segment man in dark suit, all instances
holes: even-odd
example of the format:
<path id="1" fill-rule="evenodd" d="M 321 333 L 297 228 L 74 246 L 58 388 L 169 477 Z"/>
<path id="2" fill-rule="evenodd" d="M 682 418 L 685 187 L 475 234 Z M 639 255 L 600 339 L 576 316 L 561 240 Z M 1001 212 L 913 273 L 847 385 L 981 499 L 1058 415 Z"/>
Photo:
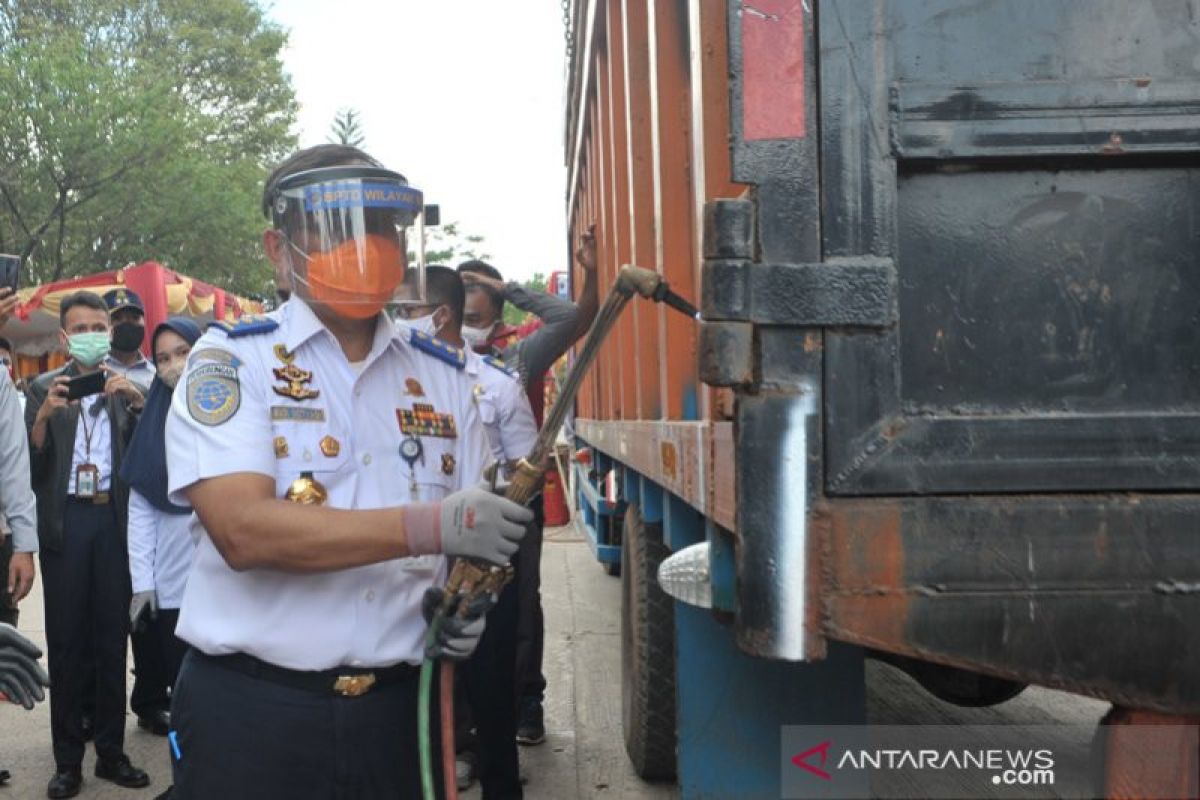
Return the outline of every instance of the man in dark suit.
<path id="1" fill-rule="evenodd" d="M 60 306 L 61 342 L 72 358 L 65 368 L 43 374 L 30 384 L 24 419 L 29 430 L 31 468 L 36 499 L 51 679 L 51 727 L 57 770 L 46 789 L 49 798 L 69 798 L 79 793 L 82 782 L 81 764 L 85 748 L 82 727 L 84 671 L 94 669 L 96 689 L 95 720 L 96 776 L 136 789 L 150 784 L 145 772 L 132 766 L 124 752 L 125 663 L 130 587 L 125 533 L 127 490 L 116 478 L 144 398 L 125 376 L 105 372 L 102 364 L 109 351 L 109 314 L 101 297 L 83 290 L 65 298 Z M 68 401 L 70 379 L 105 373 L 102 392 Z M 89 638 L 94 661 L 88 666 L 84 656 Z"/>

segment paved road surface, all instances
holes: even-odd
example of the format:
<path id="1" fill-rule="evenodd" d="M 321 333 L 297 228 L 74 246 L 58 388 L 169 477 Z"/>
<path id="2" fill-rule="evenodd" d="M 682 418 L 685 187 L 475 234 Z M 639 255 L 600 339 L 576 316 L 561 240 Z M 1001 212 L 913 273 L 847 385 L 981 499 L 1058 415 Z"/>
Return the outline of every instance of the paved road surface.
<path id="1" fill-rule="evenodd" d="M 550 686 L 546 704 L 547 742 L 539 747 L 522 749 L 523 771 L 528 778 L 526 796 L 532 800 L 590 800 L 595 797 L 628 800 L 664 800 L 676 796 L 673 787 L 645 784 L 633 774 L 623 753 L 620 726 L 619 581 L 606 575 L 571 528 L 548 530 L 543 564 L 544 600 L 548 628 L 546 666 Z M 1051 691 L 1031 690 L 999 709 L 961 710 L 930 698 L 905 676 L 889 667 L 871 663 L 868 667 L 871 720 L 878 723 L 925 722 L 930 724 L 964 722 L 1095 722 L 1104 711 L 1102 704 Z M 49 708 L 43 703 L 30 713 L 6 704 L 0 707 L 0 766 L 13 771 L 13 780 L 0 790 L 0 800 L 42 798 L 53 767 L 49 741 Z M 169 762 L 165 741 L 139 730 L 130 716 L 126 747 L 134 762 L 148 770 L 155 782 L 146 790 L 124 790 L 90 776 L 95 754 L 87 755 L 83 798 L 153 798 L 169 782 Z M 45 646 L 40 584 L 22 606 L 21 630 Z M 1082 736 L 1065 744 L 1085 754 L 1087 743 Z M 480 797 L 477 789 L 465 794 L 463 799 Z"/>

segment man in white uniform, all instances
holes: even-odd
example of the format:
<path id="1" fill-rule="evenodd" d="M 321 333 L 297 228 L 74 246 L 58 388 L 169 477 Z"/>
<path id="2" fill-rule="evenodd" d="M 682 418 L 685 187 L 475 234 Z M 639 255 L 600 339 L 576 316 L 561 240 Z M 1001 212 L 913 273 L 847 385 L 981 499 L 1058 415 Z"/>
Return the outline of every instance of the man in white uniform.
<path id="1" fill-rule="evenodd" d="M 422 598 L 444 578 L 444 556 L 465 556 L 503 564 L 516 550 L 531 512 L 480 488 L 459 489 L 465 450 L 457 428 L 470 410 L 471 397 L 460 390 L 461 351 L 396 328 L 380 310 L 394 297 L 406 271 L 406 229 L 423 210 L 420 193 L 357 148 L 326 144 L 297 153 L 274 170 L 264 190 L 264 210 L 271 222 L 263 247 L 293 297 L 273 314 L 211 329 L 194 348 L 167 423 L 170 497 L 193 506 L 198 546 L 176 633 L 190 644 L 173 696 L 172 715 L 176 799 L 419 797 L 417 730 L 417 667 L 426 653 Z M 433 654 L 465 658 L 484 630 L 481 616 L 446 625 Z"/>
<path id="2" fill-rule="evenodd" d="M 457 768 L 459 788 L 468 788 L 478 772 L 485 800 L 510 800 L 523 797 L 517 749 L 517 702 L 515 677 L 518 624 L 518 594 L 516 580 L 504 589 L 495 608 L 490 611 L 488 628 L 475 654 L 462 668 L 456 715 Z M 472 449 L 475 459 L 463 465 L 467 479 L 480 475 L 489 462 L 509 467 L 532 452 L 538 431 L 526 392 L 518 378 L 499 360 L 466 349 L 467 361 L 463 376 L 475 406 L 462 435 L 476 442 Z M 431 266 L 426 269 L 424 302 L 403 304 L 402 311 L 409 326 L 458 348 L 465 348 L 462 332 L 466 289 L 458 273 L 446 267 Z M 414 293 L 414 282 L 407 282 L 406 293 Z"/>

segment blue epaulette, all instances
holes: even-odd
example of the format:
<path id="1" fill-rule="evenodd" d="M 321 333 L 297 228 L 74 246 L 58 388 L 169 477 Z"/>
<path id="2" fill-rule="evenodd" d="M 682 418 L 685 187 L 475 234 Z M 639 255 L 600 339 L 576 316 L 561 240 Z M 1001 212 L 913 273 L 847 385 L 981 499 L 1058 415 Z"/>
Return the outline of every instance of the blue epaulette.
<path id="1" fill-rule="evenodd" d="M 209 328 L 216 328 L 224 332 L 227 336 L 234 338 L 270 332 L 278 328 L 278 322 L 268 317 L 261 315 L 243 315 L 233 323 L 222 321 L 215 321 L 209 324 Z"/>
<path id="2" fill-rule="evenodd" d="M 482 361 L 492 367 L 502 372 L 511 377 L 516 377 L 516 372 L 512 369 L 506 366 L 502 360 L 493 356 L 487 355 L 482 357 Z"/>
<path id="3" fill-rule="evenodd" d="M 448 344 L 425 333 L 414 329 L 411 333 L 410 342 L 414 347 L 447 363 L 458 369 L 464 369 L 466 362 L 466 356 L 463 350 Z"/>

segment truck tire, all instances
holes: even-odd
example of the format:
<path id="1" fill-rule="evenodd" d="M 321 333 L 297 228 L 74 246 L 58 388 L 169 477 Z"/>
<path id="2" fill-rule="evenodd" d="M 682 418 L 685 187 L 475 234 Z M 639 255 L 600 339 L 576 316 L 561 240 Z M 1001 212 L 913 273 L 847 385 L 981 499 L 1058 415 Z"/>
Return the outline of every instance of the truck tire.
<path id="1" fill-rule="evenodd" d="M 673 780 L 676 775 L 676 703 L 673 601 L 657 584 L 657 569 L 670 552 L 662 540 L 661 526 L 644 524 L 638 507 L 631 505 L 625 512 L 621 566 L 622 599 L 621 632 L 622 678 L 622 720 L 626 752 L 637 774 L 645 780 Z"/>
<path id="2" fill-rule="evenodd" d="M 622 514 L 622 519 L 618 521 L 610 518 L 607 523 L 610 527 L 610 542 L 617 546 L 621 546 L 624 539 L 624 523 Z M 613 577 L 619 577 L 621 574 L 624 556 L 622 553 L 622 559 L 615 562 L 607 562 L 603 563 L 603 567 L 606 574 Z"/>

